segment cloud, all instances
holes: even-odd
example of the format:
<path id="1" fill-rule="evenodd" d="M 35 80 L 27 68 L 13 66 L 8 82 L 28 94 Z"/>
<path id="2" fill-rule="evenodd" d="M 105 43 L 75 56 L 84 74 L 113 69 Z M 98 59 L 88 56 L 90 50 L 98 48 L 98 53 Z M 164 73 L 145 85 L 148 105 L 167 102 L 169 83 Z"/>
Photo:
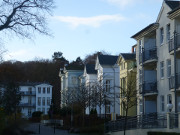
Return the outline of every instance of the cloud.
<path id="1" fill-rule="evenodd" d="M 54 19 L 59 21 L 62 22 L 68 23 L 72 28 L 77 28 L 77 27 L 82 25 L 86 26 L 95 27 L 100 27 L 103 23 L 108 22 L 118 22 L 126 20 L 124 19 L 126 18 L 118 14 L 116 15 L 103 15 L 91 17 L 81 17 L 65 16 L 55 16 L 53 17 Z"/>

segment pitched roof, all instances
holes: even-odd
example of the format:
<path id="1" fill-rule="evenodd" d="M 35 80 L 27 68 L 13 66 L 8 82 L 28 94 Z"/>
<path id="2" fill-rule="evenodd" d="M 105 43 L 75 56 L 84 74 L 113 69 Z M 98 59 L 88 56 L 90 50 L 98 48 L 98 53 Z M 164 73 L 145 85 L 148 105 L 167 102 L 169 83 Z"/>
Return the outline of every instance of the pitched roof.
<path id="1" fill-rule="evenodd" d="M 135 60 L 136 58 L 136 54 L 134 53 L 120 53 L 121 56 L 126 60 Z"/>
<path id="2" fill-rule="evenodd" d="M 95 65 L 93 64 L 88 64 L 85 66 L 87 74 L 97 74 L 97 71 L 95 69 Z"/>
<path id="3" fill-rule="evenodd" d="M 143 36 L 143 33 L 149 30 L 152 31 L 153 30 L 157 28 L 156 27 L 160 24 L 156 23 L 153 23 L 149 25 L 135 34 L 130 38 L 135 38 L 142 34 Z M 153 29 L 151 30 L 149 29 Z"/>
<path id="4" fill-rule="evenodd" d="M 112 65 L 116 64 L 118 57 L 119 56 L 107 55 L 98 55 L 99 61 L 100 64 L 103 65 Z"/>
<path id="5" fill-rule="evenodd" d="M 176 10 L 175 9 L 180 7 L 180 1 L 170 1 L 166 0 L 165 2 L 172 10 Z"/>

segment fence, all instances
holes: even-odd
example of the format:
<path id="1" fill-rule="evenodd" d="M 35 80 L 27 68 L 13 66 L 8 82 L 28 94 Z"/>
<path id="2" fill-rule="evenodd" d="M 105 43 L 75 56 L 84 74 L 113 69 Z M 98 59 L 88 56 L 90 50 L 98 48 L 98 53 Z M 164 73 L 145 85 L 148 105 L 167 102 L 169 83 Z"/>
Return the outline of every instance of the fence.
<path id="1" fill-rule="evenodd" d="M 160 114 L 162 115 L 155 113 L 150 113 L 152 114 L 143 115 L 139 115 L 132 117 L 128 117 L 126 123 L 126 130 L 135 129 L 144 129 L 161 128 L 167 128 L 167 115 L 165 114 Z M 110 132 L 108 131 L 114 132 L 119 131 L 123 131 L 125 127 L 125 117 L 116 121 L 112 121 L 105 123 L 105 132 Z M 177 125 L 175 125 L 175 121 L 176 121 L 178 117 L 177 116 L 179 115 L 172 115 L 170 118 L 171 121 L 172 119 L 172 127 L 177 127 Z"/>

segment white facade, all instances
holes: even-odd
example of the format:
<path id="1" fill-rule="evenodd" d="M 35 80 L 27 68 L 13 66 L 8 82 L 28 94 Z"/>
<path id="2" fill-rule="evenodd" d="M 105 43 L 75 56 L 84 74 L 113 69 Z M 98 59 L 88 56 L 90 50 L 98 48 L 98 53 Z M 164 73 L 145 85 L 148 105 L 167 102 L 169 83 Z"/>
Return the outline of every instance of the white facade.
<path id="1" fill-rule="evenodd" d="M 136 56 L 137 60 L 137 87 L 139 90 L 138 96 L 139 98 L 138 103 L 137 114 L 145 113 L 144 114 L 155 112 L 162 113 L 170 112 L 167 108 L 167 104 L 172 103 L 174 107 L 173 107 L 172 111 L 180 111 L 178 105 L 180 102 L 180 82 L 179 76 L 180 66 L 180 51 L 174 51 L 174 43 L 177 43 L 177 50 L 179 50 L 180 46 L 180 15 L 179 9 L 175 10 L 177 5 L 179 7 L 179 1 L 164 1 L 157 19 L 155 23 L 150 25 L 133 36 L 137 41 L 137 52 Z M 174 76 L 176 73 L 176 80 L 177 84 L 176 93 L 174 87 L 175 85 Z M 174 71 L 176 66 L 176 72 Z"/>
<path id="2" fill-rule="evenodd" d="M 48 114 L 49 109 L 51 104 L 52 96 L 52 86 L 48 84 L 42 83 L 23 83 L 25 84 L 20 84 L 20 91 L 22 94 L 20 103 L 21 111 L 25 118 L 26 117 L 31 117 L 33 112 L 36 111 L 40 111 L 44 113 L 42 114 Z"/>
<path id="3" fill-rule="evenodd" d="M 97 71 L 97 80 L 100 84 L 101 83 L 105 90 L 106 99 L 110 101 L 110 104 L 105 106 L 106 105 L 102 104 L 101 109 L 101 114 L 110 114 L 114 113 L 120 115 L 120 101 L 119 97 L 120 91 L 120 75 L 119 71 L 120 71 L 119 67 L 116 62 L 113 64 L 101 64 L 101 63 L 98 57 L 97 58 L 95 68 Z M 97 108 L 97 113 L 100 114 L 100 107 Z M 108 88 L 109 90 L 106 89 Z M 111 57 L 110 55 L 109 57 Z"/>
<path id="4" fill-rule="evenodd" d="M 63 71 L 60 71 L 59 75 L 61 79 L 61 92 L 60 90 L 61 96 L 61 105 L 60 105 L 61 107 L 66 106 L 68 102 L 70 102 L 71 99 L 69 99 L 73 97 L 71 96 L 73 93 L 70 94 L 68 90 L 71 90 L 69 89 L 74 90 L 72 89 L 76 90 L 74 92 L 79 88 L 81 81 L 80 82 L 80 77 L 83 73 L 83 70 L 69 70 L 65 68 L 64 69 Z"/>

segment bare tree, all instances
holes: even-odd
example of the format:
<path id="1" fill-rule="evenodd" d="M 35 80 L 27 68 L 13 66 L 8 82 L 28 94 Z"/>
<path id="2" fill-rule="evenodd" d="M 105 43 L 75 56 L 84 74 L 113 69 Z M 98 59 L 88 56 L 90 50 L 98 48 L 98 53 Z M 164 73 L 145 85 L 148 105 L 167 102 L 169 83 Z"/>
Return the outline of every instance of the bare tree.
<path id="1" fill-rule="evenodd" d="M 120 92 L 121 100 L 120 104 L 122 108 L 125 113 L 124 128 L 124 135 L 125 135 L 126 132 L 127 122 L 129 111 L 134 111 L 130 109 L 133 109 L 133 107 L 136 107 L 137 103 L 137 97 L 136 82 L 136 73 L 134 72 L 129 72 L 127 76 L 126 83 L 126 87 L 122 88 L 120 86 Z"/>
<path id="2" fill-rule="evenodd" d="M 18 36 L 25 38 L 29 38 L 30 40 L 34 34 L 34 32 L 39 32 L 40 34 L 49 35 L 49 31 L 47 27 L 47 22 L 46 17 L 52 13 L 52 10 L 54 6 L 54 4 L 53 0 L 2 0 L 2 1 L 0 4 L 0 31 L 7 32 L 5 33 L 13 34 L 13 33 Z"/>

